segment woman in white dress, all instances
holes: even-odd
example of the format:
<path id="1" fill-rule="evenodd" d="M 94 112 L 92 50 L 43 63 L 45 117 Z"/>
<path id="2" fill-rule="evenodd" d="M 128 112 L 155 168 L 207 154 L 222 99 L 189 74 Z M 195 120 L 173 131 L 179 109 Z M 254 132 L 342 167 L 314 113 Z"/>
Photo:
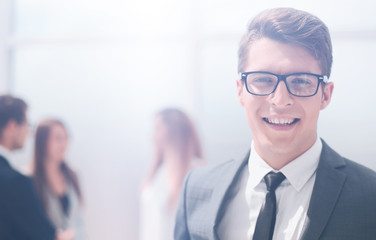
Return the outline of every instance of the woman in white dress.
<path id="1" fill-rule="evenodd" d="M 155 153 L 148 172 L 144 181 L 141 195 L 140 232 L 140 240 L 173 240 L 173 235 L 174 223 L 178 199 L 181 191 L 183 181 L 185 176 L 192 168 L 203 164 L 203 158 L 201 145 L 195 128 L 192 122 L 185 113 L 177 109 L 170 108 L 163 110 L 156 114 L 154 135 Z"/>
<path id="2" fill-rule="evenodd" d="M 82 197 L 77 175 L 69 166 L 65 159 L 65 155 L 68 143 L 68 134 L 65 126 L 61 121 L 54 119 L 48 119 L 41 122 L 37 127 L 35 139 L 35 146 L 33 166 L 33 179 L 38 196 L 47 215 L 55 227 L 59 230 L 71 232 L 71 237 L 68 239 L 76 240 L 80 240 L 84 239 L 83 223 L 81 211 Z"/>

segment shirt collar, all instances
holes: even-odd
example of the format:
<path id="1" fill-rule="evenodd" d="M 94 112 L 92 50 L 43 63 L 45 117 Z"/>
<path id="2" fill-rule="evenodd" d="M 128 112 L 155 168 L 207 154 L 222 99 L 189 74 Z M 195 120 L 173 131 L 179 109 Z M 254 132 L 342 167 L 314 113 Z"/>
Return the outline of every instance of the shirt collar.
<path id="1" fill-rule="evenodd" d="M 289 163 L 280 170 L 286 177 L 286 178 L 296 191 L 300 192 L 303 187 L 307 182 L 314 174 L 317 168 L 319 161 L 322 148 L 322 143 L 318 136 L 313 146 L 301 155 Z M 257 186 L 263 179 L 263 178 L 268 172 L 272 171 L 277 172 L 272 168 L 260 157 L 256 151 L 252 141 L 251 148 L 251 153 L 248 161 L 249 179 L 249 187 L 253 188 Z"/>
<path id="2" fill-rule="evenodd" d="M 258 154 L 255 150 L 253 141 L 252 140 L 251 146 L 251 150 L 248 162 L 249 177 L 248 184 L 249 188 L 255 188 L 263 179 L 266 174 L 271 171 L 274 171 Z"/>

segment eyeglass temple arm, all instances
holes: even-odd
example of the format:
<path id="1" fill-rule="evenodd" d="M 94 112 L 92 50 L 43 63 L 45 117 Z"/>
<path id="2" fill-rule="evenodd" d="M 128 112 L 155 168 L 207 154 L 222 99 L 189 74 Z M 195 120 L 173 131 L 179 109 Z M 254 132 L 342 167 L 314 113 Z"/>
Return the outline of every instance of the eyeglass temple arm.
<path id="1" fill-rule="evenodd" d="M 323 78 L 323 82 L 326 83 L 330 82 L 329 78 L 327 77 L 329 76 L 324 75 Z"/>

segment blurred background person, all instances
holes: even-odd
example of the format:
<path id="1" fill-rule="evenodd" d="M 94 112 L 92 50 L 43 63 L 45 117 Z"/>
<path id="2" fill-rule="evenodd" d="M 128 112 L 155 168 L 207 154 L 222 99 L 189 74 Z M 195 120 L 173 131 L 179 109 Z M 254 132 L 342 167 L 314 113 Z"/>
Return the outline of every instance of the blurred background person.
<path id="1" fill-rule="evenodd" d="M 37 126 L 35 138 L 35 144 L 33 164 L 33 178 L 36 190 L 40 200 L 47 215 L 51 221 L 58 230 L 66 230 L 72 233 L 72 239 L 78 240 L 85 239 L 84 235 L 83 222 L 81 210 L 82 204 L 82 196 L 79 182 L 76 174 L 71 168 L 66 161 L 66 152 L 69 140 L 67 130 L 65 126 L 60 120 L 54 119 L 46 119 Z"/>
<path id="2" fill-rule="evenodd" d="M 46 216 L 39 201 L 33 185 L 32 181 L 29 177 L 22 174 L 13 168 L 13 151 L 20 150 L 25 146 L 25 141 L 29 131 L 27 113 L 28 106 L 22 99 L 8 95 L 1 95 L 0 98 L 0 239 L 19 240 L 31 239 L 46 240 L 72 240 L 72 231 L 56 231 L 56 230 Z"/>
<path id="3" fill-rule="evenodd" d="M 2 95 L 0 98 L 0 239 L 9 239 L 16 240 L 33 239 L 50 240 L 55 239 L 55 230 L 46 217 L 38 200 L 30 178 L 20 173 L 11 166 L 12 152 L 23 148 L 26 137 L 28 134 L 27 105 L 22 99 L 7 95 Z"/>
<path id="4" fill-rule="evenodd" d="M 155 119 L 155 127 L 153 136 L 155 151 L 149 170 L 142 187 L 141 199 L 140 234 L 141 240 L 168 240 L 173 239 L 173 230 L 178 198 L 182 187 L 182 183 L 187 172 L 193 168 L 203 164 L 203 156 L 201 144 L 196 129 L 192 122 L 185 113 L 178 109 L 170 108 L 163 110 L 156 114 Z"/>

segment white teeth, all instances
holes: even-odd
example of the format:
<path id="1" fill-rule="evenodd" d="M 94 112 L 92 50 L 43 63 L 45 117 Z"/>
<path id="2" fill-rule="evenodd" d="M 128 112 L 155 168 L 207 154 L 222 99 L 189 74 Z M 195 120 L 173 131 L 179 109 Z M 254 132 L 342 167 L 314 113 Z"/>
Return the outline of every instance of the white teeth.
<path id="1" fill-rule="evenodd" d="M 295 120 L 290 118 L 288 119 L 282 119 L 282 118 L 280 119 L 276 118 L 272 119 L 265 118 L 265 120 L 269 123 L 277 125 L 289 125 L 293 123 L 294 121 Z"/>

